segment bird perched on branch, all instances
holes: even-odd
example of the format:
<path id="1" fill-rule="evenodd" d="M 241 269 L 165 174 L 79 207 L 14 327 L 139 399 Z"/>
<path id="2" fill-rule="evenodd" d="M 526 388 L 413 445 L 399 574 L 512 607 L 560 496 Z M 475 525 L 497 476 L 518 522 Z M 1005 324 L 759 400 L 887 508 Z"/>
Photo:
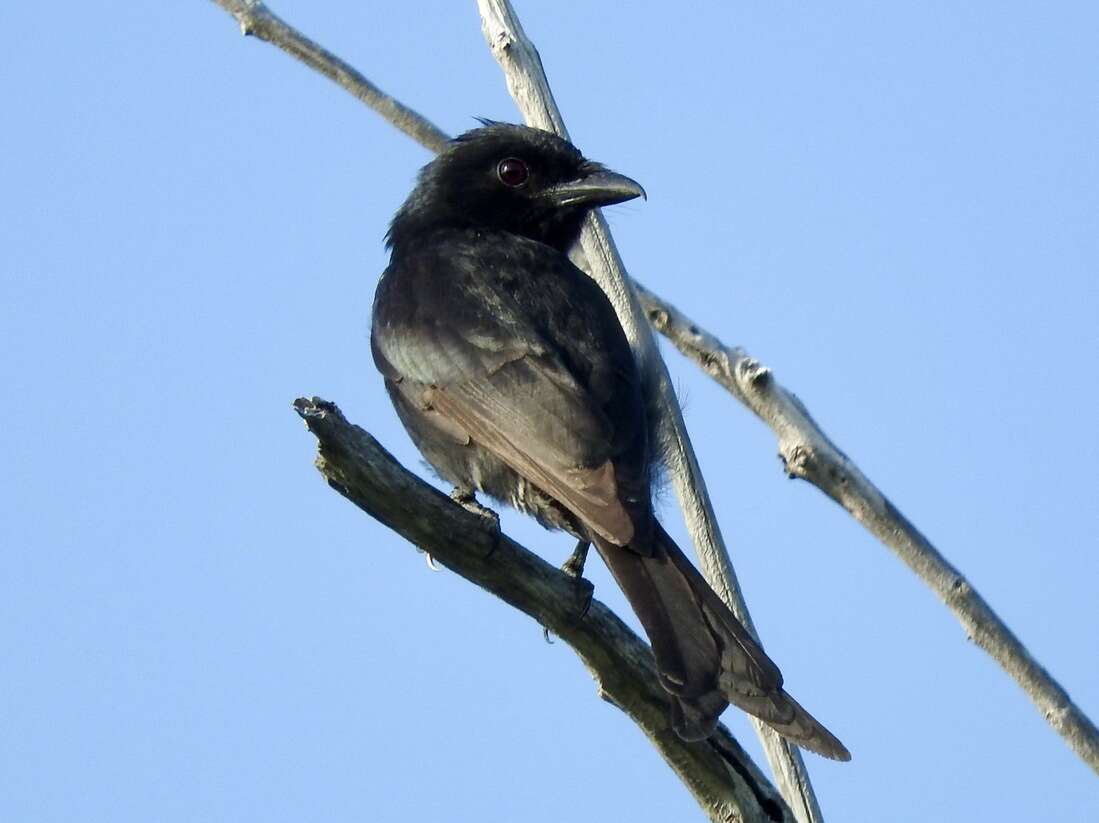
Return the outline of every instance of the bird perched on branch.
<path id="1" fill-rule="evenodd" d="M 572 144 L 545 131 L 491 122 L 456 139 L 421 172 L 414 189 L 394 218 L 387 237 L 392 259 L 378 286 L 373 309 L 371 350 L 399 416 L 423 456 L 466 503 L 478 491 L 536 517 L 545 526 L 566 531 L 580 540 L 576 562 L 580 569 L 588 544 L 593 542 L 639 618 L 651 642 L 662 684 L 671 696 L 673 727 L 686 740 L 705 739 L 730 701 L 757 717 L 797 744 L 831 758 L 849 760 L 847 749 L 783 690 L 781 673 L 657 522 L 651 499 L 653 477 L 660 461 L 651 391 L 607 297 L 567 256 L 589 210 L 645 195 L 639 184 L 586 159 Z"/>

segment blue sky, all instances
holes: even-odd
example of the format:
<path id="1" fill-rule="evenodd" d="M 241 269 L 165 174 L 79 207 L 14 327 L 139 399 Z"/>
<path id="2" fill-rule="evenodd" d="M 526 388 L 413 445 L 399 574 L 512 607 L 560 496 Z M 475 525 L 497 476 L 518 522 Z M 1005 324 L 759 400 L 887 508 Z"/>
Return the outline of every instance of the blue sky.
<path id="1" fill-rule="evenodd" d="M 408 466 L 427 474 L 390 408 L 368 355 L 368 316 L 388 222 L 428 154 L 333 85 L 268 46 L 241 38 L 232 20 L 207 1 L 142 6 L 6 4 L 0 82 L 6 125 L 0 132 L 0 375 L 9 397 L 0 443 L 6 478 L 0 501 L 0 819 L 14 821 L 559 820 L 580 810 L 593 821 L 698 819 L 690 798 L 628 720 L 596 698 L 593 684 L 564 644 L 545 645 L 538 626 L 448 573 L 433 573 L 409 546 L 330 491 L 312 468 L 313 442 L 289 407 L 299 393 L 335 400 Z M 979 589 L 1087 713 L 1099 717 L 1097 406 L 1099 349 L 1099 11 L 1093 3 L 901 4 L 698 3 L 670 14 L 667 4 L 519 3 L 578 146 L 645 185 L 650 199 L 607 212 L 630 272 L 729 343 L 744 345 L 805 401 L 824 428 Z M 1020 691 L 901 564 L 815 489 L 782 476 L 772 434 L 674 352 L 668 357 L 721 521 L 760 631 L 791 690 L 853 750 L 850 765 L 807 758 L 828 820 L 1096 819 L 1099 781 L 1049 728 Z M 273 8 L 452 134 L 474 125 L 473 116 L 517 119 L 471 3 L 285 2 Z M 505 529 L 550 560 L 564 560 L 572 541 L 505 514 Z M 623 612 L 625 603 L 598 562 L 591 565 L 597 596 Z M 732 709 L 724 718 L 753 754 L 759 750 L 746 720 Z M 682 536 L 670 493 L 664 520 Z"/>

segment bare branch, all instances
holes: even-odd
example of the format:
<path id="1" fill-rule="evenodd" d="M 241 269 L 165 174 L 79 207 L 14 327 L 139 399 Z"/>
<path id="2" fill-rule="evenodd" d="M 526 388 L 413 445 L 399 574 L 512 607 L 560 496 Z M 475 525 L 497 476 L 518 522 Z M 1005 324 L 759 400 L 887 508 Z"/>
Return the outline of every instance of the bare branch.
<path id="1" fill-rule="evenodd" d="M 669 697 L 659 681 L 651 651 L 610 609 L 591 597 L 591 584 L 567 575 L 499 532 L 496 523 L 459 505 L 404 468 L 365 431 L 349 423 L 335 405 L 316 398 L 299 398 L 293 406 L 320 443 L 316 466 L 332 488 L 453 571 L 531 617 L 572 647 L 594 678 L 600 696 L 626 713 L 645 733 L 713 822 L 794 823 L 793 813 L 723 725 L 707 742 L 684 743 L 671 727 Z"/>
<path id="2" fill-rule="evenodd" d="M 730 349 L 668 303 L 634 283 L 647 315 L 654 327 L 773 430 L 778 438 L 779 453 L 789 476 L 808 481 L 841 506 L 893 552 L 935 592 L 960 621 L 970 639 L 987 652 L 1018 682 L 1044 717 L 1083 761 L 1099 774 L 1099 730 L 1073 702 L 1065 690 L 1040 665 L 964 576 L 931 544 L 824 433 L 798 398 L 776 381 L 771 371 L 739 348 Z"/>
<path id="3" fill-rule="evenodd" d="M 258 0 L 212 0 L 237 20 L 243 34 L 271 43 L 333 81 L 378 113 L 397 128 L 433 152 L 439 153 L 449 140 L 447 135 L 424 117 L 382 91 L 352 66 L 288 25 Z"/>
<path id="4" fill-rule="evenodd" d="M 705 576 L 749 631 L 759 639 L 732 567 L 665 363 L 660 355 L 648 323 L 634 293 L 606 223 L 598 211 L 585 222 L 580 243 L 588 264 L 587 271 L 610 297 L 639 362 L 658 388 L 663 413 L 659 422 L 660 437 L 667 447 L 668 470 Z M 484 36 L 505 74 L 509 91 L 528 124 L 569 137 L 545 75 L 536 49 L 526 35 L 509 0 L 478 0 Z M 802 823 L 812 823 L 823 819 L 799 751 L 762 722 L 752 719 L 780 789 Z"/>

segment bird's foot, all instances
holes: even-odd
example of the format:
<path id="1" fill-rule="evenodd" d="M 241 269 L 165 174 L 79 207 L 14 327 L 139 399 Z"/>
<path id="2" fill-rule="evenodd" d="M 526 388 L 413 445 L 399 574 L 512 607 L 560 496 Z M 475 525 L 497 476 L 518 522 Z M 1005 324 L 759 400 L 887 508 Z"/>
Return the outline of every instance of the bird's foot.
<path id="1" fill-rule="evenodd" d="M 573 552 L 561 567 L 562 571 L 574 579 L 580 608 L 578 620 L 583 620 L 591 606 L 594 588 L 591 582 L 583 577 L 583 573 L 591 543 L 586 540 L 579 540 Z"/>
<path id="2" fill-rule="evenodd" d="M 574 580 L 574 584 L 578 605 L 578 612 L 577 621 L 583 620 L 590 608 L 593 597 L 594 588 L 591 582 L 583 577 L 583 573 L 588 553 L 591 545 L 590 541 L 581 539 L 577 544 L 573 552 L 561 567 L 562 571 Z M 543 627 L 544 638 L 547 643 L 553 644 L 552 633 L 547 627 Z"/>
<path id="3" fill-rule="evenodd" d="M 483 558 L 487 558 L 493 555 L 499 546 L 502 534 L 499 516 L 496 512 L 478 503 L 473 489 L 467 486 L 455 486 L 450 494 L 450 498 L 465 509 L 481 518 L 488 525 L 491 535 L 491 544 Z"/>
<path id="4" fill-rule="evenodd" d="M 476 499 L 474 490 L 467 486 L 455 486 L 449 495 L 452 499 L 468 511 L 481 517 L 489 522 L 496 531 L 500 531 L 499 516 L 495 511 L 480 504 Z"/>
<path id="5" fill-rule="evenodd" d="M 576 580 L 577 597 L 579 602 L 579 612 L 577 620 L 582 621 L 586 616 L 590 610 L 593 598 L 594 588 L 593 584 L 588 580 L 579 576 Z"/>
<path id="6" fill-rule="evenodd" d="M 561 570 L 570 576 L 576 578 L 582 578 L 587 556 L 591 545 L 590 541 L 584 540 L 579 540 L 573 552 L 561 567 Z"/>
<path id="7" fill-rule="evenodd" d="M 573 552 L 561 567 L 562 571 L 574 580 L 574 586 L 578 603 L 578 612 L 577 621 L 583 620 L 590 608 L 592 602 L 594 588 L 591 582 L 583 577 L 583 573 L 591 543 L 586 540 L 579 540 Z M 553 644 L 553 635 L 548 627 L 543 626 L 543 632 L 545 643 Z"/>

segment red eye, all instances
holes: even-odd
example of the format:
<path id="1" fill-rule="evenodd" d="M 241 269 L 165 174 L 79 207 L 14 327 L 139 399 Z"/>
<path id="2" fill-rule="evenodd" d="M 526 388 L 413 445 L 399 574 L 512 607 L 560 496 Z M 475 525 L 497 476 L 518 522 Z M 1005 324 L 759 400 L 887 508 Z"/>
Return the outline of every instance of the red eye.
<path id="1" fill-rule="evenodd" d="M 508 158 L 501 161 L 497 167 L 497 174 L 502 183 L 510 187 L 518 187 L 524 184 L 527 180 L 529 176 L 529 170 L 525 162 L 517 158 Z"/>

